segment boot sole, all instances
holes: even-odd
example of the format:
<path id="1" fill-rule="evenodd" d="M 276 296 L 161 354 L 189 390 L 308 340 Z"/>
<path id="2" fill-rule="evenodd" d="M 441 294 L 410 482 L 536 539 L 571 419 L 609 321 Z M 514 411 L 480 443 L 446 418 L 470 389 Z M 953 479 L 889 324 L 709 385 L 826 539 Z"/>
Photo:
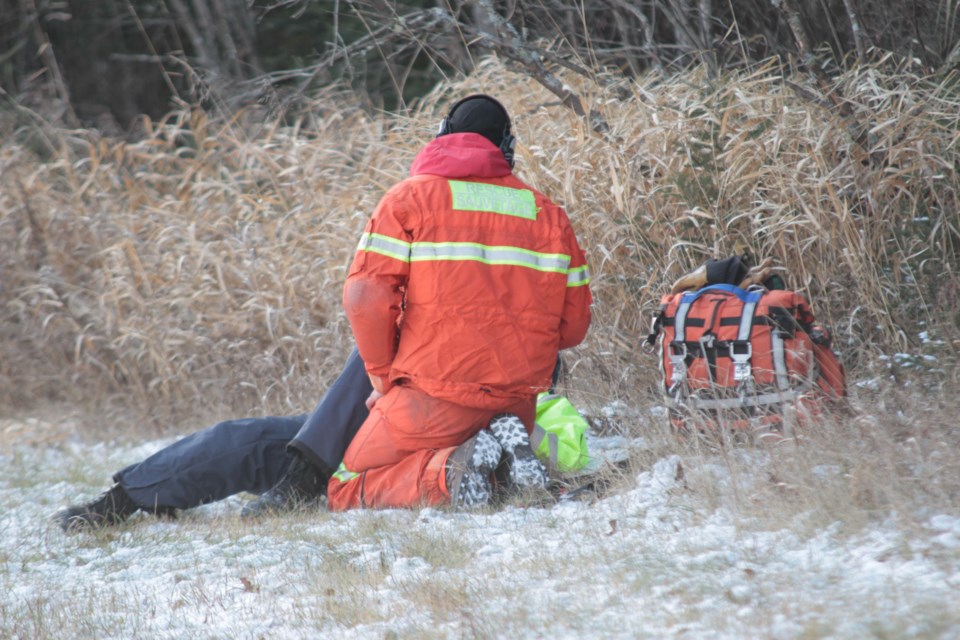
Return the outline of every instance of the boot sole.
<path id="1" fill-rule="evenodd" d="M 489 432 L 481 431 L 455 450 L 448 461 L 447 483 L 450 488 L 451 504 L 455 507 L 471 507 L 489 503 L 492 498 L 492 485 L 488 477 L 496 468 L 499 463 L 502 453 L 501 445 Z"/>
<path id="2" fill-rule="evenodd" d="M 526 429 L 518 417 L 511 415 L 496 416 L 490 423 L 490 430 L 506 455 L 509 474 L 509 481 L 512 486 L 521 490 L 530 489 L 542 489 L 547 486 L 548 478 L 546 468 L 533 452 Z"/>

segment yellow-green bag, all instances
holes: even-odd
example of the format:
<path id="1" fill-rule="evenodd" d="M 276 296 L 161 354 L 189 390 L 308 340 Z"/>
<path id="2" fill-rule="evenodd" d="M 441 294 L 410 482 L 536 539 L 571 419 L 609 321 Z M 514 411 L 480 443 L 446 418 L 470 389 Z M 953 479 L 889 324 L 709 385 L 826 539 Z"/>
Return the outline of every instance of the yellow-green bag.
<path id="1" fill-rule="evenodd" d="M 531 446 L 538 457 L 553 468 L 562 471 L 574 471 L 582 469 L 589 461 L 585 433 L 590 425 L 566 397 L 558 394 L 540 393 L 537 399 L 535 426 L 531 438 Z"/>

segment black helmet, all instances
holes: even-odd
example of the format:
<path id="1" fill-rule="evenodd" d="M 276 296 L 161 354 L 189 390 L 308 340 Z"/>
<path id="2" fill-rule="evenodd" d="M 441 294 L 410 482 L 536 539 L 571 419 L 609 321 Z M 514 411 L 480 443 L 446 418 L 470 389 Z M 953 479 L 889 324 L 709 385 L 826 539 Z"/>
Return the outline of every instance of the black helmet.
<path id="1" fill-rule="evenodd" d="M 512 168 L 514 161 L 514 151 L 515 139 L 511 132 L 511 123 L 508 113 L 501 103 L 492 97 L 482 94 L 476 94 L 465 97 L 454 104 L 445 118 L 441 121 L 437 137 L 452 133 L 461 133 L 470 132 L 480 134 L 498 146 Z"/>

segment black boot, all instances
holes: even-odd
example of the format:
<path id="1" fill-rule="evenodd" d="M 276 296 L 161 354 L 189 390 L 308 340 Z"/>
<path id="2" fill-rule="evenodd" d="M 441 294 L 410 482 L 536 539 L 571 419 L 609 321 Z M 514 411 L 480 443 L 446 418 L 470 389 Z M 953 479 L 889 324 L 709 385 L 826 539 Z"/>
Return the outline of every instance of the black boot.
<path id="1" fill-rule="evenodd" d="M 295 454 L 290 466 L 285 474 L 275 486 L 244 507 L 241 512 L 241 518 L 254 518 L 266 515 L 292 511 L 304 506 L 318 503 L 325 494 L 328 478 L 315 466 Z"/>
<path id="2" fill-rule="evenodd" d="M 507 465 L 508 477 L 508 488 L 515 490 L 541 490 L 546 488 L 549 479 L 546 468 L 533 452 L 527 432 L 521 420 L 517 416 L 510 414 L 501 414 L 493 418 L 489 428 L 493 435 L 502 447 Z"/>
<path id="3" fill-rule="evenodd" d="M 118 483 L 95 500 L 85 504 L 66 507 L 55 514 L 54 519 L 65 532 L 94 529 L 120 524 L 140 508 Z"/>
<path id="4" fill-rule="evenodd" d="M 447 489 L 451 497 L 451 504 L 454 509 L 466 508 L 471 509 L 489 505 L 493 498 L 492 474 L 500 462 L 503 451 L 501 446 L 489 430 L 482 430 L 455 449 L 447 461 L 446 476 Z"/>

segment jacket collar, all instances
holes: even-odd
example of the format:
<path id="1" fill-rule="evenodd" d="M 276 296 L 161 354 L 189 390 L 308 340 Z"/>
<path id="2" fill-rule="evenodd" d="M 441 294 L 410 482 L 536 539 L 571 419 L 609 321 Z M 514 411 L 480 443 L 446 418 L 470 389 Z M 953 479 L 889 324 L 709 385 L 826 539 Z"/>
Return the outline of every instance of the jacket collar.
<path id="1" fill-rule="evenodd" d="M 425 146 L 417 155 L 412 164 L 409 176 L 428 174 L 451 178 L 463 178 L 467 177 L 486 178 L 502 177 L 511 174 L 511 169 L 499 148 L 480 134 L 473 133 L 453 133 L 436 138 Z"/>

